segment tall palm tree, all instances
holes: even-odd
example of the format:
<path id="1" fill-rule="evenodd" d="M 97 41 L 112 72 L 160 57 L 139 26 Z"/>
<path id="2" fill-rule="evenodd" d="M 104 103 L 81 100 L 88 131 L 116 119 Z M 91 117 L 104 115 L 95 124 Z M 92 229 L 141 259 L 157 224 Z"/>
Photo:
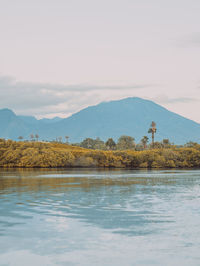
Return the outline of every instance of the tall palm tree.
<path id="1" fill-rule="evenodd" d="M 154 136 L 157 130 L 156 128 L 156 124 L 153 120 L 148 131 L 148 133 L 151 133 L 152 135 L 152 145 L 154 148 Z"/>
<path id="2" fill-rule="evenodd" d="M 39 136 L 38 134 L 37 134 L 35 134 L 35 137 L 38 142 Z"/>
<path id="3" fill-rule="evenodd" d="M 142 145 L 143 143 L 144 149 L 146 149 L 149 138 L 147 136 L 143 136 L 143 137 L 141 140 Z"/>
<path id="4" fill-rule="evenodd" d="M 34 141 L 34 134 L 30 134 L 30 137 L 31 141 Z"/>

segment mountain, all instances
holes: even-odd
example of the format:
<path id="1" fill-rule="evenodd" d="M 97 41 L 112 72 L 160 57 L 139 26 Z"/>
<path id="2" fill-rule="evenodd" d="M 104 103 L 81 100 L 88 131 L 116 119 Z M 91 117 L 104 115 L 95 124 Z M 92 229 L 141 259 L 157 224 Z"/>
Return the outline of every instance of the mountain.
<path id="1" fill-rule="evenodd" d="M 33 124 L 35 125 L 40 123 L 44 123 L 48 124 L 57 122 L 62 120 L 63 119 L 59 117 L 49 118 L 43 118 L 38 120 L 33 116 L 24 116 L 20 115 L 22 116 L 17 116 L 26 123 Z"/>
<path id="2" fill-rule="evenodd" d="M 24 116 L 21 115 L 17 117 L 19 118 L 26 123 L 33 125 L 34 125 L 38 124 L 38 120 L 33 116 Z"/>
<path id="3" fill-rule="evenodd" d="M 30 134 L 38 134 L 45 125 L 48 124 L 54 123 L 63 119 L 58 117 L 57 117 L 50 119 L 45 118 L 43 119 L 38 120 L 33 116 L 21 116 L 23 115 L 17 116 L 12 110 L 4 108 L 6 109 L 0 109 L 0 138 L 10 139 L 17 140 L 19 136 L 23 136 L 24 139 L 30 139 Z"/>
<path id="4" fill-rule="evenodd" d="M 94 138 L 99 137 L 105 140 L 110 137 L 112 137 L 116 140 L 122 135 L 126 135 L 133 136 L 137 142 L 145 135 L 146 135 L 152 121 L 156 121 L 157 127 L 156 140 L 161 140 L 164 138 L 168 138 L 173 142 L 180 144 L 190 141 L 200 141 L 200 124 L 169 111 L 163 107 L 151 101 L 133 97 L 135 98 L 128 98 L 116 101 L 106 102 L 101 103 L 95 106 L 92 106 L 85 109 L 58 123 L 56 127 L 66 135 L 70 136 L 71 141 L 80 141 L 86 137 L 90 137 Z"/>
<path id="5" fill-rule="evenodd" d="M 13 139 L 15 139 L 19 136 L 23 136 L 27 134 L 28 134 L 29 130 L 30 130 L 29 125 L 28 125 L 21 120 L 14 112 L 8 109 L 1 109 L 0 112 L 0 137 L 8 139 L 8 138 Z"/>
<path id="6" fill-rule="evenodd" d="M 20 133 L 23 137 L 27 137 L 32 133 L 38 133 L 41 139 L 51 140 L 61 136 L 69 136 L 69 140 L 72 142 L 79 142 L 88 137 L 94 138 L 99 137 L 104 140 L 110 137 L 114 138 L 116 140 L 122 135 L 126 135 L 133 136 L 138 143 L 144 135 L 148 135 L 148 130 L 152 121 L 155 121 L 157 125 L 157 132 L 154 139 L 159 141 L 166 137 L 172 142 L 179 144 L 183 144 L 189 141 L 193 141 L 200 142 L 200 124 L 176 114 L 157 104 L 151 101 L 133 97 L 135 98 L 128 98 L 116 101 L 106 102 L 101 103 L 95 106 L 91 106 L 80 111 L 67 118 L 56 121 L 53 121 L 45 123 L 44 121 L 31 119 L 25 119 L 21 117 L 17 117 L 11 110 L 13 118 L 18 121 L 17 130 L 14 130 L 14 127 L 9 124 L 6 136 L 13 139 L 17 139 L 20 131 L 19 126 L 24 130 L 24 134 Z M 0 136 L 3 137 L 2 132 L 6 131 L 6 125 L 4 122 L 4 126 L 0 125 Z M 0 122 L 1 124 L 1 117 L 6 116 L 2 114 L 3 110 L 0 110 Z"/>

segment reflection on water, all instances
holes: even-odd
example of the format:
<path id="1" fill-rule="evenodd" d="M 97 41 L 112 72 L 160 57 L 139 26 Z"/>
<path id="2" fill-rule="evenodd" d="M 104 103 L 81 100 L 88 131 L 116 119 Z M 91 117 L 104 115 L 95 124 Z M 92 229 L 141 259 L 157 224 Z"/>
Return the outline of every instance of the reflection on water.
<path id="1" fill-rule="evenodd" d="M 146 265 L 200 265 L 199 251 L 200 245 L 200 228 L 199 224 L 200 218 L 200 171 L 180 171 L 176 170 L 168 171 L 96 170 L 73 169 L 69 170 L 49 170 L 45 169 L 37 170 L 23 169 L 9 170 L 1 169 L 0 175 L 0 265 Z"/>

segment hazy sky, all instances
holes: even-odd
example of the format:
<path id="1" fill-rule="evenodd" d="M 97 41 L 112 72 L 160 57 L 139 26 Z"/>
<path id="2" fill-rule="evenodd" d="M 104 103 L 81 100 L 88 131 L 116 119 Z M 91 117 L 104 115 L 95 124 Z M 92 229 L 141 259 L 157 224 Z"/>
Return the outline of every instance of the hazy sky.
<path id="1" fill-rule="evenodd" d="M 33 115 L 40 117 L 67 116 L 87 106 L 110 100 L 134 96 L 150 99 L 184 116 L 200 122 L 200 15 L 200 0 L 194 0 L 0 0 L 0 108 L 10 108 L 18 114 Z"/>

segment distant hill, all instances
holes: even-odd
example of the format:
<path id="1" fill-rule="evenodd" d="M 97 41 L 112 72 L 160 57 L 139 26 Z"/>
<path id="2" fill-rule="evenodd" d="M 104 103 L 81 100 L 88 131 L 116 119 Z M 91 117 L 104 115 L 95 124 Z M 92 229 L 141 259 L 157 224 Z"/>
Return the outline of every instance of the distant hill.
<path id="1" fill-rule="evenodd" d="M 38 134 L 43 127 L 45 128 L 45 125 L 48 124 L 54 123 L 63 119 L 58 117 L 57 117 L 50 119 L 45 118 L 43 119 L 38 120 L 33 116 L 17 116 L 12 110 L 8 109 L 1 109 L 0 112 L 0 137 L 3 138 L 17 140 L 19 136 L 23 136 L 25 140 L 30 138 L 30 134 Z"/>
<path id="2" fill-rule="evenodd" d="M 128 98 L 116 101 L 106 102 L 101 103 L 95 106 L 91 106 L 80 111 L 67 118 L 64 119 L 46 122 L 32 118 L 17 117 L 12 111 L 6 109 L 0 110 L 0 137 L 5 137 L 15 139 L 20 135 L 24 136 L 26 138 L 32 133 L 38 133 L 41 139 L 51 140 L 61 136 L 69 136 L 71 142 L 79 142 L 88 137 L 94 138 L 99 137 L 104 140 L 112 136 L 116 140 L 122 135 L 126 135 L 133 136 L 137 143 L 144 135 L 148 135 L 147 132 L 152 121 L 155 121 L 157 125 L 157 131 L 155 139 L 159 141 L 166 137 L 172 142 L 179 144 L 183 144 L 189 141 L 193 141 L 200 142 L 200 124 L 169 111 L 165 108 L 151 101 L 133 97 L 135 98 Z"/>
<path id="3" fill-rule="evenodd" d="M 18 136 L 22 136 L 27 135 L 30 129 L 29 125 L 25 123 L 17 116 L 16 116 L 14 112 L 8 109 L 1 109 L 0 112 L 0 137 L 8 139 L 8 138 L 16 140 Z"/>

